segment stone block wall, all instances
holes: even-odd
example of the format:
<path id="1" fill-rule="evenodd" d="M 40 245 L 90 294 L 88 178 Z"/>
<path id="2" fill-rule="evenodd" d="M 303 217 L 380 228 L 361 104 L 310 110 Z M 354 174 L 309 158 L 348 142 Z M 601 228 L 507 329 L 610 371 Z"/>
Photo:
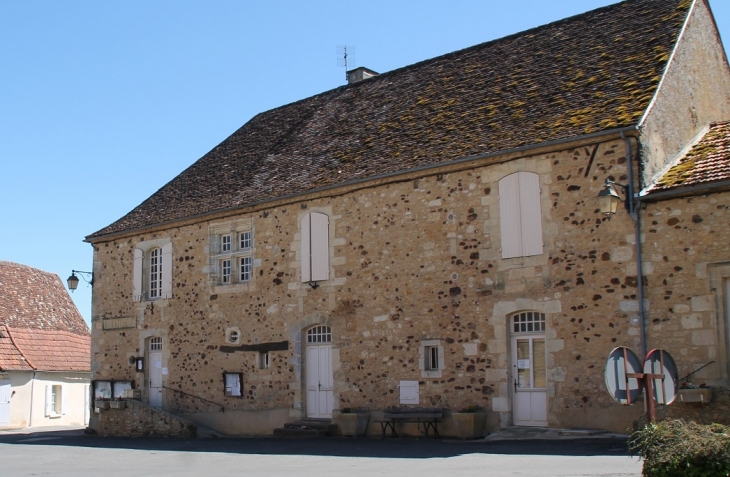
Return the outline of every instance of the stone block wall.
<path id="1" fill-rule="evenodd" d="M 104 437 L 172 437 L 191 438 L 197 436 L 197 429 L 195 425 L 177 416 L 148 406 L 139 402 L 131 400 L 126 402 L 126 409 L 106 409 L 100 411 L 97 421 L 97 434 Z"/>
<path id="2" fill-rule="evenodd" d="M 275 204 L 94 244 L 95 278 L 92 341 L 93 379 L 130 379 L 147 384 L 149 369 L 137 373 L 129 358 L 145 355 L 148 337 L 163 337 L 163 385 L 182 392 L 163 391 L 164 408 L 201 417 L 218 412 L 218 403 L 227 410 L 226 433 L 248 434 L 272 417 L 294 419 L 306 415 L 304 332 L 312 325 L 325 324 L 333 330 L 334 410 L 347 407 L 377 410 L 398 405 L 400 380 L 419 381 L 420 405 L 457 409 L 475 404 L 498 416 L 500 427 L 512 424 L 510 315 L 518 311 L 537 311 L 547 315 L 548 421 L 550 426 L 627 429 L 640 411 L 615 404 L 605 391 L 603 370 L 608 353 L 617 345 L 640 349 L 633 222 L 625 212 L 607 220 L 598 210 L 596 197 L 606 178 L 626 182 L 625 142 L 617 140 L 526 157 L 508 157 L 426 173 L 406 175 L 391 180 Z M 691 326 L 712 312 L 702 311 L 701 279 L 691 273 L 696 255 L 676 250 L 646 252 L 651 302 L 682 305 L 671 333 L 652 328 L 650 339 L 672 335 L 685 346 L 675 354 L 683 370 L 706 357 L 717 344 Z M 539 174 L 544 251 L 541 255 L 504 259 L 501 255 L 498 180 L 520 170 Z M 173 243 L 173 297 L 136 303 L 132 298 L 132 266 L 135 243 L 168 237 Z M 254 238 L 252 279 L 246 284 L 220 285 L 210 256 L 212 232 L 226 222 L 250 221 Z M 310 211 L 329 215 L 330 275 L 316 290 L 301 281 L 300 221 Z M 445 366 L 438 376 L 424 372 L 420 359 L 423 343 L 440 342 Z M 243 372 L 243 396 L 235 397 L 224 394 L 223 372 Z M 260 369 L 257 350 L 284 341 L 287 347 L 270 352 L 270 368 Z M 105 329 L 104 323 L 119 317 L 134 317 L 134 328 Z M 660 313 L 652 308 L 652 327 L 669 327 Z M 728 256 L 726 249 L 718 248 L 705 258 L 709 262 Z M 669 300 L 656 296 L 658 288 L 676 290 Z M 233 345 L 227 339 L 233 329 L 240 330 L 240 343 Z M 694 303 L 682 295 L 697 286 Z M 682 272 L 666 270 L 670 266 L 683 268 Z M 651 247 L 652 231 L 644 239 Z"/>

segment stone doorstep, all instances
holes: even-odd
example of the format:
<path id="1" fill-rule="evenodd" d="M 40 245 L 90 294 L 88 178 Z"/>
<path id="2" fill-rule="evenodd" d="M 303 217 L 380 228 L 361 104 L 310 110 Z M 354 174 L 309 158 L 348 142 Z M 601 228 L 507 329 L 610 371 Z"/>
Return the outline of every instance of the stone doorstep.
<path id="1" fill-rule="evenodd" d="M 329 420 L 314 420 L 305 419 L 285 424 L 283 428 L 274 429 L 274 436 L 279 437 L 317 437 L 334 436 L 337 432 L 337 426 Z"/>

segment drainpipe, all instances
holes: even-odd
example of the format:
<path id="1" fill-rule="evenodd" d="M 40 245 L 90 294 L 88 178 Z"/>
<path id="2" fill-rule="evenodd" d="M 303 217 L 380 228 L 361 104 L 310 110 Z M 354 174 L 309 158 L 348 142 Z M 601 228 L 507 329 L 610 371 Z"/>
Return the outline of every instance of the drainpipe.
<path id="1" fill-rule="evenodd" d="M 633 153 L 630 140 L 622 131 L 621 136 L 624 141 L 626 146 L 626 150 L 628 174 L 627 195 L 628 211 L 634 222 L 635 239 L 637 270 L 637 290 L 639 309 L 639 317 L 641 348 L 641 357 L 643 358 L 648 352 L 647 346 L 646 327 L 646 312 L 644 300 L 643 269 L 643 261 L 641 241 L 641 223 L 639 210 L 641 205 L 639 195 L 635 193 L 634 184 Z"/>
<path id="2" fill-rule="evenodd" d="M 31 392 L 30 407 L 29 420 L 28 427 L 32 427 L 33 408 L 34 386 L 36 378 L 36 371 L 33 371 L 32 379 L 31 384 Z"/>

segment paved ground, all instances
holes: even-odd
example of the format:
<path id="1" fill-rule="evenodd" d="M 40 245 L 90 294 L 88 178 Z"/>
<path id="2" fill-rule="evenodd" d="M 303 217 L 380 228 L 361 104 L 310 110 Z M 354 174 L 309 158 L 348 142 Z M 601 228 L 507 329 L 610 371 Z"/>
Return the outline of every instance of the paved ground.
<path id="1" fill-rule="evenodd" d="M 422 475 L 499 477 L 516 476 L 600 476 L 611 477 L 640 476 L 641 462 L 627 455 L 624 436 L 571 431 L 565 435 L 556 430 L 541 431 L 513 429 L 494 434 L 486 439 L 471 441 L 428 439 L 361 439 L 341 438 L 307 439 L 236 438 L 232 439 L 142 439 L 101 438 L 84 435 L 80 428 L 62 429 L 38 429 L 0 432 L 0 475 L 10 477 L 33 476 L 74 477 L 99 476 L 149 476 L 172 477 L 202 476 L 206 477 L 240 475 L 273 477 L 282 476 L 339 476 L 358 477 L 388 475 L 399 476 Z"/>

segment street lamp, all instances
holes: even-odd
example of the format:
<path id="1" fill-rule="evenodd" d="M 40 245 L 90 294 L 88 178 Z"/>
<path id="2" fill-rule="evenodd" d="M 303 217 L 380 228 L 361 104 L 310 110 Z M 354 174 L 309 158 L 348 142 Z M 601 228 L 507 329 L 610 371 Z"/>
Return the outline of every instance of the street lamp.
<path id="1" fill-rule="evenodd" d="M 67 280 L 68 287 L 72 292 L 77 289 L 78 283 L 79 283 L 79 279 L 76 274 L 80 274 L 83 279 L 93 287 L 94 279 L 93 272 L 83 272 L 85 271 L 72 270 L 72 274 Z M 84 275 L 87 275 L 91 278 L 87 279 Z"/>
<path id="2" fill-rule="evenodd" d="M 628 186 L 614 182 L 608 179 L 606 179 L 604 187 L 599 193 L 597 199 L 598 199 L 600 211 L 609 218 L 615 214 L 620 203 L 623 202 L 626 209 L 631 214 L 631 199 L 628 190 Z M 622 199 L 616 191 L 614 186 L 620 187 L 623 191 L 626 197 L 625 199 Z"/>

